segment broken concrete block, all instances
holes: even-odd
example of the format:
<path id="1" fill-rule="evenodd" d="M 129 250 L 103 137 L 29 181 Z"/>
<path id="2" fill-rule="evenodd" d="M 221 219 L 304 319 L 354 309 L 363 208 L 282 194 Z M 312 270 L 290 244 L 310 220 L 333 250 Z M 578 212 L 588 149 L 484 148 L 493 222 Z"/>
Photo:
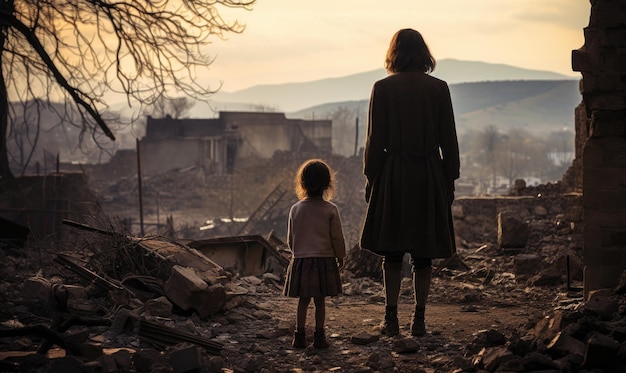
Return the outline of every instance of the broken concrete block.
<path id="1" fill-rule="evenodd" d="M 76 358 L 72 356 L 66 356 L 57 359 L 53 359 L 51 364 L 47 371 L 53 373 L 82 373 L 82 363 Z"/>
<path id="2" fill-rule="evenodd" d="M 551 267 L 546 269 L 532 276 L 528 279 L 528 283 L 533 286 L 553 286 L 558 285 L 563 283 L 563 273 L 555 268 Z"/>
<path id="3" fill-rule="evenodd" d="M 496 370 L 500 365 L 516 357 L 507 347 L 501 346 L 497 346 L 499 347 L 486 348 L 482 356 L 481 362 L 485 370 L 492 372 Z"/>
<path id="4" fill-rule="evenodd" d="M 154 299 L 147 300 L 144 305 L 144 311 L 147 316 L 160 317 L 169 317 L 172 313 L 173 305 L 166 297 L 162 296 L 161 297 Z"/>
<path id="5" fill-rule="evenodd" d="M 228 371 L 224 368 L 226 367 L 226 363 L 223 357 L 219 356 L 211 356 L 206 358 L 203 364 L 203 367 L 209 372 L 223 372 Z"/>
<path id="6" fill-rule="evenodd" d="M 610 366 L 615 363 L 618 351 L 620 347 L 620 343 L 608 336 L 602 334 L 594 333 L 587 342 L 584 358 L 583 366 L 586 368 L 605 368 Z"/>
<path id="7" fill-rule="evenodd" d="M 606 320 L 610 320 L 619 309 L 619 304 L 613 298 L 613 291 L 609 289 L 598 289 L 600 290 L 591 291 L 588 296 L 588 299 L 584 307 L 585 312 L 597 315 Z"/>
<path id="8" fill-rule="evenodd" d="M 400 354 L 407 353 L 414 353 L 420 350 L 420 346 L 414 338 L 402 338 L 394 341 L 393 346 L 393 351 Z"/>
<path id="9" fill-rule="evenodd" d="M 561 332 L 559 332 L 552 340 L 547 346 L 547 350 L 550 355 L 554 357 L 562 357 L 568 354 L 574 354 L 583 357 L 585 352 L 585 345 L 584 343 L 569 335 Z"/>
<path id="10" fill-rule="evenodd" d="M 375 352 L 370 355 L 367 359 L 366 365 L 375 371 L 392 371 L 395 366 L 395 363 L 392 355 L 388 352 L 380 351 L 382 352 Z"/>
<path id="11" fill-rule="evenodd" d="M 113 373 L 118 372 L 118 369 L 114 357 L 110 355 L 104 354 L 94 361 L 100 362 L 98 363 L 102 366 L 102 370 L 99 372 L 106 373 Z"/>
<path id="12" fill-rule="evenodd" d="M 79 345 L 88 341 L 89 335 L 90 332 L 88 328 L 84 327 L 78 327 L 80 328 L 73 329 L 65 333 L 65 337 L 67 341 L 74 344 L 75 345 Z"/>
<path id="13" fill-rule="evenodd" d="M 506 361 L 499 365 L 498 370 L 500 372 L 523 372 L 524 370 L 524 366 L 522 358 L 518 356 L 515 356 L 511 359 Z"/>
<path id="14" fill-rule="evenodd" d="M 153 366 L 155 362 L 162 354 L 157 350 L 152 348 L 145 348 L 137 351 L 133 356 L 133 361 L 136 369 L 140 372 L 148 372 L 152 371 Z"/>
<path id="15" fill-rule="evenodd" d="M 542 262 L 542 258 L 535 254 L 519 254 L 514 257 L 513 261 L 514 269 L 516 277 L 522 279 L 526 279 L 535 274 L 536 274 L 539 267 Z"/>
<path id="16" fill-rule="evenodd" d="M 113 357 L 119 372 L 130 372 L 133 364 L 130 352 L 126 349 L 121 349 L 110 355 Z"/>
<path id="17" fill-rule="evenodd" d="M 102 344 L 94 342 L 87 342 L 80 344 L 79 347 L 83 357 L 93 360 L 94 360 L 103 355 L 103 351 Z"/>
<path id="18" fill-rule="evenodd" d="M 485 343 L 489 346 L 500 346 L 505 344 L 506 343 L 506 339 L 505 335 L 501 332 L 494 329 L 490 329 L 484 332 Z"/>
<path id="19" fill-rule="evenodd" d="M 172 351 L 169 354 L 169 359 L 174 373 L 178 373 L 189 372 L 198 369 L 202 366 L 201 354 L 199 348 L 194 345 L 184 343 L 174 346 Z"/>
<path id="20" fill-rule="evenodd" d="M 564 315 L 562 311 L 556 311 L 552 316 L 544 318 L 538 322 L 532 330 L 533 338 L 541 340 L 547 343 L 555 338 L 557 334 L 561 331 L 563 327 L 567 324 L 564 318 Z"/>
<path id="21" fill-rule="evenodd" d="M 23 281 L 22 295 L 23 294 L 25 298 L 32 299 L 36 299 L 44 301 L 48 301 L 51 296 L 51 288 L 52 284 L 46 279 L 42 277 L 31 277 Z"/>
<path id="22" fill-rule="evenodd" d="M 503 211 L 498 214 L 498 247 L 502 249 L 524 249 L 528 240 L 529 232 L 529 227 L 528 223 L 518 219 L 519 214 L 512 211 Z"/>
<path id="23" fill-rule="evenodd" d="M 555 362 L 554 362 L 550 356 L 537 352 L 531 352 L 524 356 L 522 360 L 524 368 L 523 372 L 524 371 L 552 371 L 559 368 Z"/>
<path id="24" fill-rule="evenodd" d="M 205 281 L 195 274 L 195 269 L 176 265 L 172 267 L 170 278 L 166 281 L 164 290 L 169 300 L 184 310 L 195 310 L 201 318 L 205 318 L 215 313 L 221 309 L 226 300 L 226 292 L 221 284 L 214 284 L 209 286 Z"/>
<path id="25" fill-rule="evenodd" d="M 357 345 L 365 345 L 378 341 L 380 337 L 376 334 L 372 334 L 364 332 L 361 332 L 351 337 L 351 342 Z"/>

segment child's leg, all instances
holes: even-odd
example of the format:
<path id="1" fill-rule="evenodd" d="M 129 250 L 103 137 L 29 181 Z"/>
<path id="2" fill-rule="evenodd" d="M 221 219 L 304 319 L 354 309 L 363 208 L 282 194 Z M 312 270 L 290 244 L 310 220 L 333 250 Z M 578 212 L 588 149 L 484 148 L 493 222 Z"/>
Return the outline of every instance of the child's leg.
<path id="1" fill-rule="evenodd" d="M 314 297 L 315 311 L 315 328 L 318 329 L 322 329 L 324 328 L 325 320 L 325 297 Z"/>
<path id="2" fill-rule="evenodd" d="M 299 329 L 304 329 L 306 324 L 307 313 L 308 309 L 311 299 L 310 297 L 300 297 L 299 300 L 297 310 L 296 328 Z"/>
<path id="3" fill-rule="evenodd" d="M 292 342 L 292 346 L 296 348 L 305 348 L 306 346 L 305 329 L 307 314 L 308 307 L 310 303 L 311 297 L 301 297 L 298 302 L 296 320 L 296 331 L 295 329 Z"/>
<path id="4" fill-rule="evenodd" d="M 325 337 L 324 325 L 325 321 L 325 297 L 314 297 L 315 309 L 315 326 L 314 341 L 313 346 L 316 348 L 328 348 L 329 345 Z"/>

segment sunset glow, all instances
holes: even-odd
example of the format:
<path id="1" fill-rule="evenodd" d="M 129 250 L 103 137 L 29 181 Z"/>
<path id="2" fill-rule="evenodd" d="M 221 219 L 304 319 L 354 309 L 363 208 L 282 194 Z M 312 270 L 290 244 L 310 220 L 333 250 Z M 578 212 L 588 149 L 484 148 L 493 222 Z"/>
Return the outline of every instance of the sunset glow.
<path id="1" fill-rule="evenodd" d="M 239 21 L 247 26 L 243 34 L 231 34 L 223 41 L 216 38 L 208 48 L 208 53 L 216 58 L 211 68 L 207 83 L 215 86 L 222 82 L 224 91 L 233 91 L 257 85 L 307 81 L 353 74 L 382 68 L 384 56 L 391 35 L 400 28 L 409 27 L 422 32 L 436 59 L 452 58 L 464 60 L 507 64 L 524 68 L 551 71 L 572 76 L 578 76 L 571 70 L 570 51 L 579 48 L 584 44 L 583 29 L 588 24 L 590 8 L 589 0 L 528 0 L 522 1 L 500 0 L 445 0 L 434 2 L 407 0 L 392 0 L 384 2 L 372 0 L 350 1 L 320 0 L 316 1 L 258 0 L 252 11 L 236 10 L 219 10 L 225 19 Z"/>

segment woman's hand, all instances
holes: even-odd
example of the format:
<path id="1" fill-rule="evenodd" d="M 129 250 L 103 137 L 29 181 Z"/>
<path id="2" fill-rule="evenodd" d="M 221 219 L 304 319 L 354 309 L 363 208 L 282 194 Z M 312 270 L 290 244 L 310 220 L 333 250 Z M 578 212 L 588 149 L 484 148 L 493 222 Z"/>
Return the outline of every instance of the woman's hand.
<path id="1" fill-rule="evenodd" d="M 345 262 L 344 264 L 344 259 L 342 258 L 338 258 L 336 259 L 337 261 L 338 268 L 339 270 L 343 269 Z"/>

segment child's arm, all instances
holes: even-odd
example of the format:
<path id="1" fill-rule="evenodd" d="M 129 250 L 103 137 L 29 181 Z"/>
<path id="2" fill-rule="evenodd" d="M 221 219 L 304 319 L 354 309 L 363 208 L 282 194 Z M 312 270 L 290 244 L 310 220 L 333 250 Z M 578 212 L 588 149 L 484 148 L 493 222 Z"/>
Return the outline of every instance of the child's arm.
<path id="1" fill-rule="evenodd" d="M 342 259 L 346 256 L 345 240 L 344 238 L 341 219 L 337 208 L 334 204 L 332 210 L 330 221 L 330 229 L 331 241 L 334 251 L 336 257 Z"/>

